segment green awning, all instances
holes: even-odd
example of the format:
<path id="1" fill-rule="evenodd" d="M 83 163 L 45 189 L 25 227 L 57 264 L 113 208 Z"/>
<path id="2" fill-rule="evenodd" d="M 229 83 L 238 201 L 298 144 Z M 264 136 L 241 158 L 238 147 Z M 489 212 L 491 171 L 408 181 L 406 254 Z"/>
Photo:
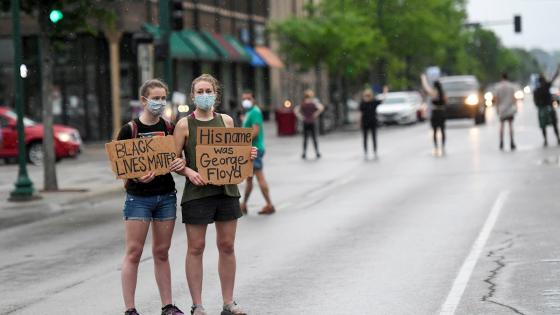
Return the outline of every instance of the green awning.
<path id="1" fill-rule="evenodd" d="M 183 59 L 197 59 L 197 54 L 182 37 L 178 32 L 172 32 L 169 39 L 170 41 L 170 52 L 172 58 Z M 143 26 L 146 31 L 154 37 L 154 39 L 159 39 L 160 35 L 161 35 L 159 27 L 148 23 L 145 23 Z"/>
<path id="2" fill-rule="evenodd" d="M 238 53 L 240 55 L 247 61 L 251 61 L 251 55 L 246 51 L 241 43 L 234 37 L 230 35 L 225 35 L 223 36 L 229 43 Z"/>
<path id="3" fill-rule="evenodd" d="M 184 29 L 184 30 L 178 32 L 180 36 L 190 47 L 195 52 L 199 59 L 213 61 L 220 60 L 220 56 L 202 37 L 198 32 L 192 30 L 188 30 Z"/>
<path id="4" fill-rule="evenodd" d="M 144 23 L 143 25 L 143 29 L 151 35 L 156 39 L 158 39 L 160 35 L 160 31 L 158 26 L 148 23 Z"/>
<path id="5" fill-rule="evenodd" d="M 230 54 L 226 48 L 219 42 L 216 39 L 211 33 L 205 31 L 201 31 L 203 32 L 200 32 L 201 36 L 211 45 L 214 50 L 218 52 L 222 59 L 230 59 Z"/>
<path id="6" fill-rule="evenodd" d="M 170 49 L 172 58 L 187 59 L 197 59 L 197 55 L 193 49 L 185 42 L 177 32 L 172 32 L 170 36 Z"/>

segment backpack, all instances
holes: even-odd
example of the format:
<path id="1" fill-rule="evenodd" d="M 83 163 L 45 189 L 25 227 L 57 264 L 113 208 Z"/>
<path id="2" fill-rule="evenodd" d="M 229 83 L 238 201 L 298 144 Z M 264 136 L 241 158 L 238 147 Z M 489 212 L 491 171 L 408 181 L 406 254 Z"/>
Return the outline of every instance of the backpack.
<path id="1" fill-rule="evenodd" d="M 137 138 L 138 134 L 138 127 L 134 119 L 128 122 L 128 124 L 131 129 L 132 139 Z M 167 120 L 163 118 L 162 118 L 166 126 L 167 135 L 168 134 L 172 134 L 173 130 L 173 127 L 171 123 Z"/>

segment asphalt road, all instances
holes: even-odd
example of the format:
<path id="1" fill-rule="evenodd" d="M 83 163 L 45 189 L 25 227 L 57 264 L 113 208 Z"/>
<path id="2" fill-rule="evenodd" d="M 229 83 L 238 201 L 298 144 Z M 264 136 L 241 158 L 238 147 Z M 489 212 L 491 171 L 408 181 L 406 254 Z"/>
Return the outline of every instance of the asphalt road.
<path id="1" fill-rule="evenodd" d="M 277 138 L 269 133 L 265 170 L 278 213 L 265 218 L 256 214 L 264 202 L 256 190 L 249 205 L 249 216 L 240 219 L 237 238 L 238 268 L 235 297 L 252 314 L 560 314 L 560 251 L 555 241 L 560 235 L 560 221 L 557 178 L 560 173 L 560 149 L 556 146 L 543 149 L 534 106 L 527 100 L 516 120 L 517 152 L 498 151 L 497 124 L 492 113 L 488 114 L 488 124 L 478 127 L 468 120 L 448 121 L 448 143 L 446 156 L 433 155 L 428 124 L 383 128 L 379 136 L 379 159 L 365 161 L 361 148 L 361 135 L 357 132 L 338 132 L 319 138 L 323 159 L 301 161 L 301 139 L 297 137 Z M 123 251 L 123 229 L 120 211 L 125 197 L 119 192 L 82 201 L 57 215 L 0 230 L 0 314 L 120 314 L 123 309 L 120 287 L 120 263 Z M 186 312 L 191 304 L 184 275 L 185 231 L 178 220 L 170 253 L 175 303 Z M 219 314 L 221 304 L 214 228 L 209 228 L 205 258 L 204 303 L 210 314 Z M 147 244 L 140 267 L 137 306 L 141 314 L 156 314 L 160 307 L 150 250 Z M 107 162 L 100 157 L 64 163 L 61 168 L 77 173 L 83 168 L 104 168 Z M 100 186 L 108 180 L 99 174 Z"/>

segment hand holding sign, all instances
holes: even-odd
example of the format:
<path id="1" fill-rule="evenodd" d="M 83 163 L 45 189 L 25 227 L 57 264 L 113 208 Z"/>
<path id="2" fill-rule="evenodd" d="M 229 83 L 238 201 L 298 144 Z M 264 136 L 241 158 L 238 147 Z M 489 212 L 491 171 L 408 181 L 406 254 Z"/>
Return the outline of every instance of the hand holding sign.
<path id="1" fill-rule="evenodd" d="M 216 185 L 233 184 L 241 183 L 245 178 L 252 175 L 253 166 L 252 161 L 256 153 L 251 146 L 252 140 L 251 128 L 221 128 L 199 127 L 197 130 L 196 163 L 199 174 L 203 181 L 209 183 Z M 195 181 L 199 178 L 193 178 Z"/>
<path id="2" fill-rule="evenodd" d="M 106 151 L 110 160 L 112 169 L 117 178 L 126 179 L 137 178 L 142 182 L 150 182 L 156 175 L 160 175 L 184 168 L 184 162 L 177 157 L 174 139 L 172 136 L 158 137 L 148 138 L 138 138 L 118 141 L 114 141 L 105 144 Z"/>

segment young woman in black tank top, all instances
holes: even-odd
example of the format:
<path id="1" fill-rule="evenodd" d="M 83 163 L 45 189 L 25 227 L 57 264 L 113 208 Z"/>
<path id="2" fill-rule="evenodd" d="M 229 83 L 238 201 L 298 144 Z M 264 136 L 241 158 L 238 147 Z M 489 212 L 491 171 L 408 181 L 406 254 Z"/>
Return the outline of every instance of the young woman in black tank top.
<path id="1" fill-rule="evenodd" d="M 152 249 L 156 279 L 163 307 L 162 315 L 179 315 L 183 314 L 173 303 L 172 299 L 170 266 L 168 258 L 168 254 L 176 218 L 176 197 L 175 184 L 171 174 L 155 176 L 154 172 L 150 172 L 139 178 L 127 180 L 125 185 L 127 194 L 123 212 L 125 231 L 125 254 L 122 265 L 121 277 L 123 297 L 126 309 L 125 315 L 138 315 L 135 304 L 135 291 L 137 283 L 138 268 L 147 234 L 151 226 L 153 236 Z M 166 103 L 168 88 L 164 83 L 156 79 L 152 79 L 145 82 L 140 89 L 140 101 L 144 109 L 139 118 L 132 121 L 121 128 L 117 139 L 122 140 L 134 138 L 144 138 L 169 135 L 173 133 L 172 124 L 164 120 L 161 115 Z M 177 158 L 170 164 L 170 170 L 181 174 L 185 167 L 184 159 Z"/>
<path id="2" fill-rule="evenodd" d="M 445 154 L 445 146 L 446 138 L 445 129 L 446 113 L 447 97 L 446 97 L 441 84 L 438 80 L 434 82 L 434 88 L 431 87 L 428 82 L 425 74 L 422 74 L 421 79 L 423 88 L 428 95 L 432 99 L 431 110 L 431 123 L 433 131 L 433 135 L 434 149 L 435 154 Z M 439 147 L 437 133 L 439 128 L 441 135 L 441 150 L 442 151 L 438 152 Z"/>
<path id="3" fill-rule="evenodd" d="M 215 223 L 219 256 L 219 271 L 222 290 L 223 306 L 222 315 L 246 314 L 233 299 L 233 294 L 236 265 L 234 243 L 238 218 L 242 216 L 239 201 L 239 192 L 236 185 L 217 186 L 206 183 L 197 170 L 195 159 L 196 155 L 196 127 L 200 126 L 217 127 L 234 127 L 233 119 L 228 115 L 214 113 L 214 107 L 219 97 L 219 82 L 209 74 L 203 74 L 192 82 L 190 96 L 196 106 L 195 110 L 192 115 L 181 119 L 177 124 L 174 135 L 179 156 L 184 152 L 188 163 L 183 173 L 187 179 L 181 204 L 184 224 L 186 228 L 188 246 L 186 260 L 186 276 L 193 304 L 191 308 L 191 313 L 197 315 L 207 315 L 202 304 L 203 254 L 205 246 L 205 237 L 208 224 Z M 256 148 L 252 148 L 251 159 L 256 157 Z"/>

